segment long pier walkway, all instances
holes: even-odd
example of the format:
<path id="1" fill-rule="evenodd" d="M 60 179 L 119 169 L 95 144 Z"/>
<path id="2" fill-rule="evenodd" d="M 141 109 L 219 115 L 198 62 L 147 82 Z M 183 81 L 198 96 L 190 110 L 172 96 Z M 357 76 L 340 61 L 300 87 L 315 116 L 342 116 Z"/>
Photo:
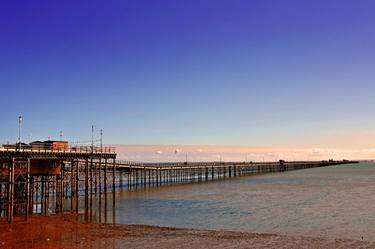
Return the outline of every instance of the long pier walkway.
<path id="1" fill-rule="evenodd" d="M 259 163 L 245 162 L 195 162 L 173 163 L 141 163 L 116 160 L 115 148 L 105 147 L 84 146 L 60 149 L 20 148 L 0 148 L 0 217 L 6 217 L 6 222 L 13 223 L 13 215 L 24 216 L 27 221 L 30 214 L 42 214 L 66 212 L 78 212 L 84 210 L 86 215 L 93 212 L 93 208 L 98 207 L 106 212 L 110 204 L 113 215 L 115 215 L 116 191 L 132 190 L 138 188 L 158 187 L 164 185 L 181 184 L 219 180 L 255 174 L 261 174 L 344 164 L 357 163 L 352 161 L 335 161 L 287 162 L 283 161 Z M 111 202 L 107 202 L 109 194 Z"/>

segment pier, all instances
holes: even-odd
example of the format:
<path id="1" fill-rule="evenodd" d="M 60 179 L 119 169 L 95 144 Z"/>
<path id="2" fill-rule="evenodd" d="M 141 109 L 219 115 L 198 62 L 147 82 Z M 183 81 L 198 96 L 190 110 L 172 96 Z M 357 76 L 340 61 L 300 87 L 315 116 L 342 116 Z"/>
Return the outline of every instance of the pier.
<path id="1" fill-rule="evenodd" d="M 99 207 L 99 214 L 102 209 L 106 219 L 107 210 L 111 207 L 113 215 L 115 215 L 116 198 L 116 191 L 123 191 L 144 188 L 158 187 L 166 185 L 196 183 L 227 179 L 244 176 L 269 173 L 353 163 L 353 161 L 312 161 L 288 162 L 281 160 L 277 162 L 196 162 L 164 163 L 141 163 L 116 160 L 116 151 L 114 147 L 92 146 L 52 146 L 43 144 L 28 146 L 19 144 L 14 146 L 6 146 L 0 147 L 0 216 L 5 217 L 8 223 L 13 223 L 13 216 L 21 216 L 27 220 L 29 215 L 36 214 L 46 215 L 51 213 L 72 212 L 84 211 L 85 217 L 90 218 L 94 207 Z"/>

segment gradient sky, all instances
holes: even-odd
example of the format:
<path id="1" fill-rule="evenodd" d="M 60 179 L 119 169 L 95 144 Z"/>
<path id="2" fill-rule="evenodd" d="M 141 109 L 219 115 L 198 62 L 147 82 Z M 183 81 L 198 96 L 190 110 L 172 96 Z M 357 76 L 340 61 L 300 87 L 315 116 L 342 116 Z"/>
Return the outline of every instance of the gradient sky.
<path id="1" fill-rule="evenodd" d="M 326 147 L 357 149 L 375 148 L 375 116 L 373 110 L 375 103 L 375 1 L 365 0 L 356 1 L 244 0 L 186 0 L 63 1 L 33 1 L 3 1 L 0 10 L 0 87 L 1 99 L 0 142 L 15 141 L 17 134 L 17 118 L 20 113 L 24 116 L 23 137 L 30 136 L 34 139 L 58 138 L 59 131 L 63 129 L 66 139 L 78 141 L 90 139 L 90 125 L 104 129 L 105 142 L 113 144 L 155 144 L 267 146 L 303 148 Z"/>

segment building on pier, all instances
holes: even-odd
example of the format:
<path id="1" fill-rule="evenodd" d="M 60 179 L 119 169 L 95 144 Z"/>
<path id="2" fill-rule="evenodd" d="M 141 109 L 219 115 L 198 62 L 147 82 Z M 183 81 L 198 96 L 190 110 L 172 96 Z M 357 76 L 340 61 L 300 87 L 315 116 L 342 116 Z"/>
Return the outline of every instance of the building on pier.
<path id="1" fill-rule="evenodd" d="M 98 184 L 105 185 L 99 191 L 104 190 L 106 193 L 109 185 L 107 169 L 107 164 L 111 161 L 111 172 L 115 173 L 115 165 L 116 153 L 113 147 L 82 146 L 78 147 L 70 148 L 67 141 L 55 141 L 49 140 L 45 142 L 36 141 L 27 146 L 6 146 L 0 147 L 0 216 L 6 216 L 8 222 L 13 222 L 13 215 L 24 215 L 26 219 L 33 213 L 36 205 L 42 214 L 46 214 L 52 210 L 55 212 L 60 212 L 64 211 L 64 200 L 69 196 L 71 204 L 71 210 L 78 210 L 80 198 L 77 197 L 84 191 L 85 209 L 91 202 L 88 198 L 92 193 L 97 191 Z M 112 178 L 111 186 L 115 186 L 115 177 Z M 98 172 L 104 172 L 101 176 L 98 177 Z M 113 196 L 113 203 L 115 199 Z"/>
<path id="2" fill-rule="evenodd" d="M 60 141 L 52 140 L 48 140 L 43 142 L 41 141 L 35 141 L 30 143 L 31 148 L 36 149 L 41 149 L 62 150 L 60 151 L 68 150 L 69 146 L 69 145 L 68 141 Z"/>
<path id="3" fill-rule="evenodd" d="M 12 144 L 3 144 L 3 148 L 10 150 L 23 149 L 30 149 L 31 147 L 30 145 L 22 142 L 18 143 Z"/>

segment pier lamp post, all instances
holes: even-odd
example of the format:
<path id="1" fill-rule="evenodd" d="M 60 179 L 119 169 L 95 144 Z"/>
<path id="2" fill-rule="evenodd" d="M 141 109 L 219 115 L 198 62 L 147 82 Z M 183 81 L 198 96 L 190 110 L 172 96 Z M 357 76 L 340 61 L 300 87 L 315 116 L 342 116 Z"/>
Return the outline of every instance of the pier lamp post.
<path id="1" fill-rule="evenodd" d="M 103 139 L 103 129 L 101 129 L 100 132 L 100 149 L 102 153 L 103 151 L 102 143 Z"/>
<path id="2" fill-rule="evenodd" d="M 92 125 L 91 128 L 91 153 L 95 152 L 94 151 L 94 125 Z"/>
<path id="3" fill-rule="evenodd" d="M 217 154 L 216 156 L 219 161 L 220 164 L 222 162 L 222 158 L 221 154 Z"/>
<path id="4" fill-rule="evenodd" d="M 18 117 L 18 125 L 19 123 L 18 130 L 18 146 L 20 151 L 21 149 L 21 124 L 23 119 L 21 115 Z"/>

